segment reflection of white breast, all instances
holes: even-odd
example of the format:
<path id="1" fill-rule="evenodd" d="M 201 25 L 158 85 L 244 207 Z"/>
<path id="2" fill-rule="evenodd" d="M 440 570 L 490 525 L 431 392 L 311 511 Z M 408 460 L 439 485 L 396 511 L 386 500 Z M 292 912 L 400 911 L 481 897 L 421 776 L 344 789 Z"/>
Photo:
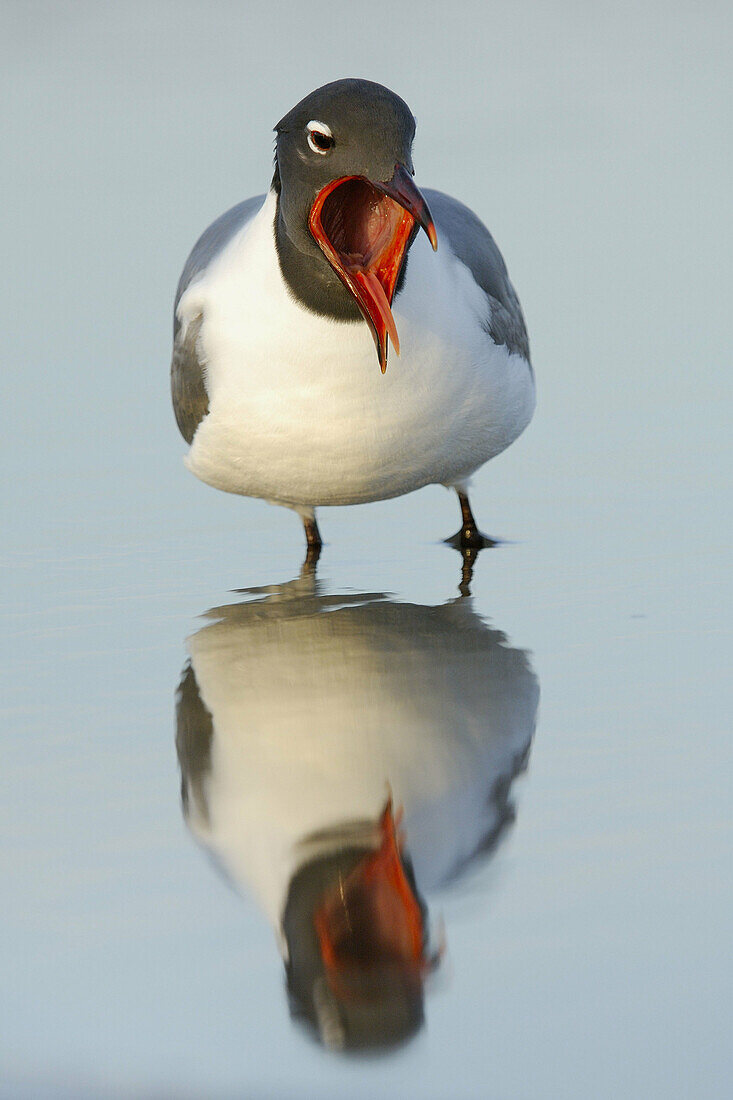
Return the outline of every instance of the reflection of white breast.
<path id="1" fill-rule="evenodd" d="M 317 599 L 289 607 L 280 603 L 239 604 L 220 610 L 218 621 L 203 628 L 188 641 L 192 665 L 201 698 L 214 721 L 209 771 L 203 785 L 207 815 L 190 806 L 189 824 L 238 883 L 247 884 L 277 926 L 287 885 L 298 862 L 298 843 L 308 836 L 354 819 L 377 817 L 390 785 L 396 806 L 404 805 L 407 843 L 421 891 L 437 885 L 468 859 L 496 825 L 497 810 L 491 795 L 500 779 L 511 777 L 528 746 L 534 729 L 539 687 L 523 653 L 505 646 L 503 635 L 486 627 L 471 611 L 469 601 L 433 608 L 377 601 L 327 610 Z"/>

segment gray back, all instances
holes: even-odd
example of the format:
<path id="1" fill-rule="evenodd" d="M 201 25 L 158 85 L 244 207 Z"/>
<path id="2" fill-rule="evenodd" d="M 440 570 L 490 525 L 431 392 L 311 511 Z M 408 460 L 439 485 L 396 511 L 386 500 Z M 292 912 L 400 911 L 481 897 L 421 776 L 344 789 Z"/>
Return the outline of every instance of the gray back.
<path id="1" fill-rule="evenodd" d="M 510 352 L 521 354 L 529 363 L 529 343 L 524 319 L 518 297 L 509 278 L 504 260 L 490 232 L 472 211 L 457 200 L 436 190 L 422 189 L 438 230 L 438 238 L 445 236 L 453 252 L 470 270 L 475 280 L 491 300 L 491 317 L 487 318 L 486 329 L 496 344 L 506 346 Z"/>

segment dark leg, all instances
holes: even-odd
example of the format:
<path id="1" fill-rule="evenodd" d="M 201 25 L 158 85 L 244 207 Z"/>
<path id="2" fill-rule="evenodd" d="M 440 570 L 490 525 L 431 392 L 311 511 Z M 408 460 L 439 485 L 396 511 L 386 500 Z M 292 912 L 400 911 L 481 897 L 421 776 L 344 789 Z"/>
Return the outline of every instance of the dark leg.
<path id="1" fill-rule="evenodd" d="M 314 515 L 311 517 L 303 517 L 303 521 L 307 544 L 307 551 L 304 566 L 306 570 L 314 568 L 319 559 L 322 547 L 322 541 L 317 523 Z"/>
<path id="2" fill-rule="evenodd" d="M 462 550 L 462 559 L 461 582 L 459 586 L 459 592 L 463 597 L 470 596 L 471 592 L 470 588 L 473 577 L 473 568 L 479 551 L 466 548 Z"/>
<path id="3" fill-rule="evenodd" d="M 452 546 L 463 551 L 477 551 L 481 549 L 497 546 L 497 541 L 481 533 L 478 529 L 472 512 L 467 494 L 461 490 L 457 490 L 462 516 L 462 528 L 453 536 L 445 541 Z"/>

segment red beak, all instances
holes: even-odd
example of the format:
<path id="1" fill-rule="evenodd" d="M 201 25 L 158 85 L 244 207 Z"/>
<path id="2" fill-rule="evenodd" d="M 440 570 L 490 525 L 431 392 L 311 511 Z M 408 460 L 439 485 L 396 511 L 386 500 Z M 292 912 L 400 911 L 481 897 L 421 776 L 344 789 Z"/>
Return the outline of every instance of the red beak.
<path id="1" fill-rule="evenodd" d="M 408 249 L 419 226 L 423 227 L 433 247 L 437 250 L 437 234 L 427 204 L 405 167 L 399 164 L 388 182 L 374 182 L 362 176 L 347 176 L 331 181 L 317 195 L 310 212 L 309 225 L 311 233 L 331 265 L 355 299 L 373 334 L 382 373 L 386 372 L 388 335 L 399 355 L 399 340 L 391 306 L 395 288 Z"/>
<path id="2" fill-rule="evenodd" d="M 427 203 L 419 190 L 414 183 L 411 175 L 402 165 L 398 164 L 392 177 L 388 182 L 374 184 L 378 189 L 401 205 L 425 230 L 434 251 L 437 251 L 438 243 L 436 230 Z"/>
<path id="3" fill-rule="evenodd" d="M 338 995 L 358 998 L 359 978 L 382 967 L 392 968 L 419 981 L 436 963 L 425 954 L 423 918 L 420 906 L 403 868 L 395 818 L 389 798 L 379 821 L 379 847 L 362 858 L 348 875 L 326 893 L 314 914 L 315 927 L 328 981 Z"/>

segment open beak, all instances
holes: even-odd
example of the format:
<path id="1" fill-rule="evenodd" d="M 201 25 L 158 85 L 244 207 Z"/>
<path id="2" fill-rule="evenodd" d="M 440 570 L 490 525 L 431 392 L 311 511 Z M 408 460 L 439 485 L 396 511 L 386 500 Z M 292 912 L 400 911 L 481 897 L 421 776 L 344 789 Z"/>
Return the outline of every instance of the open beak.
<path id="1" fill-rule="evenodd" d="M 317 195 L 310 212 L 309 225 L 311 233 L 331 265 L 355 299 L 373 334 L 381 371 L 386 372 L 388 336 L 399 356 L 399 340 L 391 307 L 394 292 L 407 251 L 421 225 L 433 246 L 437 250 L 437 233 L 426 202 L 404 166 L 397 163 L 392 179 L 385 182 L 374 182 L 362 176 L 347 176 L 331 181 Z"/>
<path id="2" fill-rule="evenodd" d="M 328 982 L 337 994 L 359 999 L 369 986 L 369 978 L 391 970 L 420 982 L 433 963 L 426 955 L 422 910 L 403 867 L 395 819 L 390 798 L 384 809 L 378 825 L 378 847 L 361 859 L 351 871 L 326 893 L 314 914 L 315 927 Z"/>

